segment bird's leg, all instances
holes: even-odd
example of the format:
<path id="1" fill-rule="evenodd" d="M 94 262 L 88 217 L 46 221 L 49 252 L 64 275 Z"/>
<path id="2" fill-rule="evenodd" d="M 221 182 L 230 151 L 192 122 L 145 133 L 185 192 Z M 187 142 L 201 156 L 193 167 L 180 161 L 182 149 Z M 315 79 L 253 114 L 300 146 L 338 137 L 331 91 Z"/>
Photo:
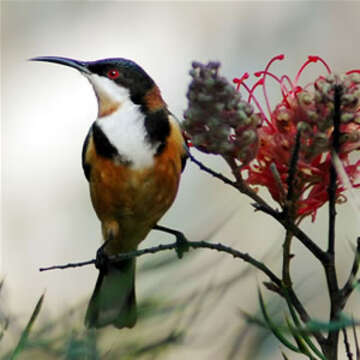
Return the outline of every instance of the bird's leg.
<path id="1" fill-rule="evenodd" d="M 180 231 L 163 226 L 157 224 L 152 228 L 155 230 L 161 231 L 175 236 L 176 238 L 176 251 L 178 258 L 182 258 L 183 257 L 183 253 L 188 251 L 189 250 L 188 241 L 184 234 Z"/>

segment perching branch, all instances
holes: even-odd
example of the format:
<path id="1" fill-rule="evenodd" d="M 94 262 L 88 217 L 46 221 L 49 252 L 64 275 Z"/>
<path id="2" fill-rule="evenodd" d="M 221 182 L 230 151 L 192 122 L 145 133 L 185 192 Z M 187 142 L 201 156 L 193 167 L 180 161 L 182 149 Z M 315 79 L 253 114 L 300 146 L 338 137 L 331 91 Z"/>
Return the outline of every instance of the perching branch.
<path id="1" fill-rule="evenodd" d="M 278 286 L 281 286 L 281 280 L 263 263 L 255 259 L 248 254 L 237 250 L 219 243 L 216 244 L 203 241 L 186 241 L 186 243 L 189 248 L 205 248 L 227 253 L 248 263 L 260 270 L 269 277 L 270 280 Z M 110 256 L 108 258 L 110 262 L 115 263 L 123 260 L 148 254 L 152 254 L 167 250 L 176 250 L 179 245 L 177 241 L 173 243 L 164 245 L 160 245 L 153 247 Z M 95 259 L 74 263 L 70 263 L 63 265 L 58 265 L 40 268 L 39 271 L 45 271 L 59 269 L 65 269 L 78 267 L 95 264 Z"/>
<path id="2" fill-rule="evenodd" d="M 145 255 L 148 254 L 152 254 L 167 250 L 176 250 L 177 254 L 184 252 L 184 247 L 189 248 L 205 248 L 227 253 L 248 263 L 264 273 L 271 281 L 278 290 L 279 295 L 288 297 L 304 323 L 308 322 L 311 318 L 293 290 L 292 288 L 284 289 L 284 285 L 281 279 L 269 268 L 265 264 L 246 253 L 241 252 L 228 246 L 218 243 L 216 244 L 203 241 L 188 241 L 183 234 L 176 230 L 158 225 L 154 229 L 169 233 L 177 237 L 177 241 L 173 243 L 164 245 L 160 245 L 153 247 L 119 254 L 108 257 L 108 261 L 116 263 L 122 260 Z M 92 259 L 87 261 L 66 264 L 40 268 L 39 271 L 60 270 L 85 266 L 95 264 L 96 259 Z M 323 341 L 323 336 L 319 333 L 312 334 L 320 341 Z M 181 241 L 179 241 L 179 234 L 181 234 Z"/>

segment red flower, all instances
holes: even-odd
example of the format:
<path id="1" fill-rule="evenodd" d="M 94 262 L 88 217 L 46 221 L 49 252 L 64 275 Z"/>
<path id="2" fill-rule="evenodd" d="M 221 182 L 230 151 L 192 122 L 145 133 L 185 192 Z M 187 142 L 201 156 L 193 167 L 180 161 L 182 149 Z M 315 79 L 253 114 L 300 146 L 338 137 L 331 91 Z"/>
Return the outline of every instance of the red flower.
<path id="1" fill-rule="evenodd" d="M 242 86 L 248 91 L 248 103 L 254 103 L 258 110 L 262 123 L 258 131 L 259 144 L 255 158 L 240 168 L 241 175 L 249 185 L 261 185 L 267 188 L 275 201 L 284 206 L 286 198 L 289 167 L 297 131 L 301 130 L 301 139 L 297 171 L 294 182 L 294 198 L 296 205 L 296 218 L 300 220 L 310 214 L 314 220 L 318 209 L 328 200 L 329 171 L 331 164 L 331 157 L 334 110 L 334 98 L 335 86 L 340 87 L 341 91 L 340 149 L 338 154 L 343 164 L 351 184 L 357 188 L 360 169 L 360 160 L 352 162 L 349 155 L 353 151 L 360 148 L 360 70 L 352 70 L 341 76 L 334 75 L 327 64 L 318 56 L 309 56 L 307 61 L 302 65 L 293 82 L 287 75 L 279 77 L 269 71 L 271 65 L 275 60 L 284 60 L 284 55 L 279 55 L 270 60 L 264 71 L 256 72 L 255 76 L 260 78 L 251 88 L 246 85 L 247 74 L 240 79 L 234 79 L 238 89 Z M 315 82 L 302 87 L 298 84 L 301 74 L 308 64 L 320 61 L 326 69 L 328 76 L 320 76 Z M 266 82 L 267 78 L 272 78 L 279 84 L 282 97 L 281 102 L 272 109 L 269 102 L 266 89 Z M 261 86 L 269 117 L 267 116 L 253 92 Z M 342 194 L 345 189 L 338 179 L 337 196 L 338 201 L 345 199 Z"/>

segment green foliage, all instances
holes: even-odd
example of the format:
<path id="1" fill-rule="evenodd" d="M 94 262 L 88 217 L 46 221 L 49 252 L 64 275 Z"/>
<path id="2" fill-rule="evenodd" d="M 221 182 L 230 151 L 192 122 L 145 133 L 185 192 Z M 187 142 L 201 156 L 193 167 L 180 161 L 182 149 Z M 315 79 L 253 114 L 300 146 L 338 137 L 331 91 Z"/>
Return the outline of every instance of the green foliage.
<path id="1" fill-rule="evenodd" d="M 305 324 L 302 323 L 290 302 L 287 303 L 291 319 L 286 314 L 284 322 L 279 322 L 274 320 L 275 316 L 269 314 L 268 308 L 261 292 L 258 288 L 258 297 L 261 311 L 262 319 L 257 316 L 241 311 L 241 314 L 249 324 L 253 324 L 269 330 L 287 349 L 304 355 L 311 360 L 327 360 L 326 356 L 322 353 L 314 343 L 312 339 L 314 333 L 330 332 L 337 331 L 351 327 L 353 331 L 355 342 L 357 352 L 358 350 L 358 337 L 356 333 L 356 327 L 358 324 L 351 318 L 342 313 L 338 317 L 337 321 L 324 322 L 315 320 L 311 320 Z M 287 337 L 291 335 L 296 345 Z M 287 359 L 286 355 L 282 353 L 283 358 Z"/>
<path id="2" fill-rule="evenodd" d="M 24 351 L 26 344 L 27 341 L 34 323 L 39 314 L 43 301 L 44 297 L 44 293 L 39 299 L 34 309 L 29 321 L 26 326 L 26 327 L 22 333 L 19 341 L 13 352 L 10 357 L 10 360 L 14 360 L 17 359 L 20 354 Z"/>
<path id="3" fill-rule="evenodd" d="M 260 288 L 258 291 L 258 296 L 261 309 L 264 318 L 267 325 L 272 332 L 278 339 L 281 343 L 291 350 L 295 352 L 301 353 L 301 350 L 290 342 L 286 337 L 280 327 L 275 324 L 271 319 L 267 311 L 261 291 L 260 292 Z"/>

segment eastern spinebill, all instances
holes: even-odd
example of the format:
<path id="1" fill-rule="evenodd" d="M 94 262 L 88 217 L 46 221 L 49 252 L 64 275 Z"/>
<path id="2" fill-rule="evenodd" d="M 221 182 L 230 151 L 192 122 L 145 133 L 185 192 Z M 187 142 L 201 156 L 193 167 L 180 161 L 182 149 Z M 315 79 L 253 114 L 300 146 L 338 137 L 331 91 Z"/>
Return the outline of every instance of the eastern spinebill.
<path id="1" fill-rule="evenodd" d="M 104 245 L 101 249 L 104 257 L 135 250 L 172 204 L 177 194 L 180 176 L 185 164 L 186 156 L 186 146 L 178 123 L 167 107 L 155 82 L 141 67 L 132 61 L 122 58 L 112 58 L 95 61 L 80 61 L 62 57 L 42 56 L 30 60 L 50 62 L 68 66 L 76 69 L 88 79 L 94 90 L 98 104 L 98 115 L 87 135 L 82 150 L 82 166 L 89 185 L 92 203 L 96 213 L 101 222 Z M 86 326 L 98 328 L 111 324 L 118 328 L 133 327 L 137 320 L 135 293 L 135 258 L 115 263 L 105 262 L 99 267 L 99 274 L 94 291 L 89 303 L 85 320 Z"/>

